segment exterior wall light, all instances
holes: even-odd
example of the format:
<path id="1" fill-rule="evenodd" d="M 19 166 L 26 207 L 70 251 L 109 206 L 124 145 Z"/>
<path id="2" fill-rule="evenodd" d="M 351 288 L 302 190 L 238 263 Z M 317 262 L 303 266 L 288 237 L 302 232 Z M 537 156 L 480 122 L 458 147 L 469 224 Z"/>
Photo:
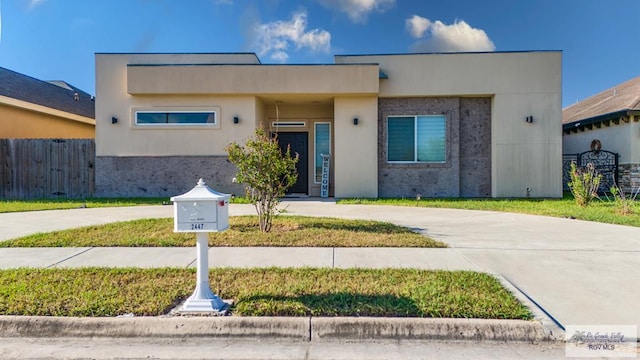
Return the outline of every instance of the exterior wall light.
<path id="1" fill-rule="evenodd" d="M 533 116 L 527 116 L 525 119 L 526 122 L 528 123 L 532 123 L 533 121 Z"/>
<path id="2" fill-rule="evenodd" d="M 360 120 L 356 117 L 354 117 L 353 121 L 353 125 L 358 125 L 359 121 Z"/>
<path id="3" fill-rule="evenodd" d="M 111 118 L 111 123 L 114 124 L 116 124 L 118 122 L 118 118 L 114 116 Z"/>
<path id="4" fill-rule="evenodd" d="M 233 117 L 233 122 L 234 124 L 238 124 L 240 119 L 239 118 L 237 115 Z"/>

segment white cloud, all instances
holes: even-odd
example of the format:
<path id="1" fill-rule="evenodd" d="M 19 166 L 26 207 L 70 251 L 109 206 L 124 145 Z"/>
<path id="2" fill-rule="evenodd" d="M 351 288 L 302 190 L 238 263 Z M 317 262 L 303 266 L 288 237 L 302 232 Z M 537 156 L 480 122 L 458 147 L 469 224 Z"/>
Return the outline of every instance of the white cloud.
<path id="1" fill-rule="evenodd" d="M 411 18 L 405 20 L 406 27 L 410 34 L 415 38 L 422 38 L 427 29 L 431 26 L 431 21 L 428 19 L 414 14 Z"/>
<path id="2" fill-rule="evenodd" d="M 343 12 L 347 14 L 351 20 L 357 23 L 361 23 L 365 22 L 369 14 L 373 11 L 384 12 L 395 5 L 396 0 L 318 0 L 323 6 Z"/>
<path id="3" fill-rule="evenodd" d="M 287 51 L 290 45 L 294 46 L 296 50 L 307 48 L 314 52 L 329 52 L 330 48 L 331 33 L 321 29 L 306 30 L 307 24 L 307 15 L 305 11 L 300 11 L 293 14 L 290 21 L 279 21 L 257 25 L 253 30 L 258 55 L 263 56 L 268 55 L 273 60 L 279 62 L 285 62 L 288 58 Z"/>
<path id="4" fill-rule="evenodd" d="M 46 0 L 29 0 L 28 3 L 28 8 L 31 9 L 35 8 L 36 7 L 43 3 Z"/>
<path id="5" fill-rule="evenodd" d="M 438 20 L 432 23 L 429 19 L 414 15 L 413 17 L 406 20 L 407 29 L 411 35 L 421 39 L 428 33 L 428 37 L 413 44 L 412 51 L 417 52 L 469 52 L 494 51 L 496 47 L 484 30 L 471 27 L 470 25 L 461 20 L 448 25 Z M 424 25 L 424 30 L 420 27 Z"/>

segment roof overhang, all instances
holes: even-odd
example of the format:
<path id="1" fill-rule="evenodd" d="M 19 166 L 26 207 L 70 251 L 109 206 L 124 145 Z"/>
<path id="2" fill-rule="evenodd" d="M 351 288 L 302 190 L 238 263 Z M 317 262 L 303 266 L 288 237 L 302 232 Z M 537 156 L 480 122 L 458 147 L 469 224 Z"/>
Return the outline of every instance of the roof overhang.
<path id="1" fill-rule="evenodd" d="M 617 125 L 621 122 L 629 122 L 632 117 L 635 122 L 640 120 L 640 109 L 625 109 L 584 119 L 563 124 L 563 133 L 568 134 L 572 132 L 583 131 L 587 129 L 591 130 L 594 127 L 599 128 L 603 125 L 608 126 L 612 123 Z"/>

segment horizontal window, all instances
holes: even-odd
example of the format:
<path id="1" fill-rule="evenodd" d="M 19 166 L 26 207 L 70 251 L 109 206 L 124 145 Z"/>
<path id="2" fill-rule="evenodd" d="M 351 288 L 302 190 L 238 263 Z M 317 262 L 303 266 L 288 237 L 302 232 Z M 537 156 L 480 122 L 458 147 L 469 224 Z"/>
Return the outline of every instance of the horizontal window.
<path id="1" fill-rule="evenodd" d="M 444 163 L 446 160 L 446 118 L 442 115 L 434 116 L 398 116 L 388 117 L 387 122 L 387 162 L 417 162 Z"/>
<path id="2" fill-rule="evenodd" d="M 215 111 L 145 111 L 135 111 L 135 124 L 139 125 L 202 125 L 207 126 L 216 125 L 217 120 Z"/>

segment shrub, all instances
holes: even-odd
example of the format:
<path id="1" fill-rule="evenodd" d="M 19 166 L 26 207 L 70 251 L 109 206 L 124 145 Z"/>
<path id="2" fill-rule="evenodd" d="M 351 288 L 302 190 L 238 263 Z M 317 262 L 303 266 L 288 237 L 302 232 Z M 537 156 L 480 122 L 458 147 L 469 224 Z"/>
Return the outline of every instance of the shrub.
<path id="1" fill-rule="evenodd" d="M 236 177 L 237 181 L 246 185 L 245 189 L 247 198 L 254 204 L 259 218 L 259 225 L 262 232 L 270 232 L 272 224 L 272 219 L 276 212 L 279 199 L 284 196 L 287 189 L 294 185 L 297 179 L 296 164 L 298 160 L 298 155 L 292 156 L 289 146 L 283 154 L 276 137 L 269 137 L 262 129 L 257 129 L 253 137 L 248 140 L 244 147 L 234 142 L 226 147 L 230 161 L 239 169 Z"/>
<path id="2" fill-rule="evenodd" d="M 635 191 L 632 187 L 630 195 L 628 195 L 616 184 L 610 188 L 611 195 L 612 194 L 615 207 L 618 213 L 625 215 L 631 214 L 634 212 L 634 208 L 638 194 L 640 193 L 640 187 L 636 188 Z"/>
<path id="3" fill-rule="evenodd" d="M 603 175 L 597 173 L 593 164 L 589 163 L 584 167 L 578 168 L 575 162 L 571 162 L 570 174 L 571 180 L 568 185 L 575 199 L 577 205 L 584 207 L 588 206 L 593 199 L 598 197 L 597 192 Z"/>

